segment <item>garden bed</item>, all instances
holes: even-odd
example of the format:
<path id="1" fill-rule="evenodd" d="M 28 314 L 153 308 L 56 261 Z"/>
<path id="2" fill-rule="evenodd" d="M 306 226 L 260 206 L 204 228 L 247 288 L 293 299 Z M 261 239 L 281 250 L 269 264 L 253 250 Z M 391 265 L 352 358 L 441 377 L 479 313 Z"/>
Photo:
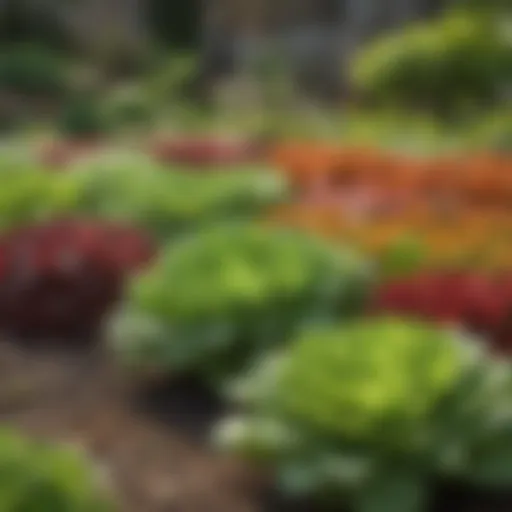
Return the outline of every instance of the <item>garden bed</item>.
<path id="1" fill-rule="evenodd" d="M 35 437 L 78 443 L 106 470 L 123 512 L 315 512 L 340 511 L 340 501 L 330 508 L 318 503 L 285 501 L 271 486 L 288 489 L 281 479 L 256 471 L 249 454 L 221 455 L 212 448 L 210 429 L 234 412 L 194 381 L 154 382 L 145 388 L 129 369 L 194 374 L 220 393 L 231 377 L 263 357 L 271 339 L 276 348 L 290 340 L 285 353 L 295 355 L 303 318 L 320 318 L 339 327 L 332 335 L 352 345 L 357 359 L 361 350 L 358 333 L 344 332 L 345 319 L 354 317 L 363 334 L 369 321 L 375 330 L 361 338 L 389 344 L 385 352 L 397 359 L 379 362 L 383 375 L 408 375 L 410 354 L 429 353 L 436 339 L 440 347 L 453 347 L 454 359 L 446 352 L 455 377 L 446 383 L 446 395 L 458 385 L 457 362 L 469 354 L 469 345 L 454 347 L 455 336 L 439 329 L 447 320 L 483 334 L 493 348 L 510 347 L 510 240 L 502 235 L 511 224 L 507 200 L 512 190 L 500 171 L 489 181 L 480 181 L 496 160 L 465 161 L 448 166 L 454 181 L 447 180 L 443 162 L 418 163 L 377 155 L 375 161 L 333 149 L 306 154 L 290 152 L 276 169 L 250 169 L 246 172 L 188 173 L 189 164 L 168 167 L 126 157 L 85 162 L 81 173 L 51 173 L 29 168 L 30 176 L 6 172 L 6 206 L 4 216 L 2 329 L 13 337 L 25 330 L 34 336 L 29 345 L 0 344 L 0 370 L 4 378 L 0 394 L 0 422 Z M 329 350 L 329 336 L 322 342 L 312 338 L 311 346 L 327 350 L 325 359 L 338 364 L 317 400 L 336 413 L 333 435 L 345 438 L 343 400 L 359 400 L 361 417 L 374 418 L 360 392 L 361 380 L 345 381 L 343 368 L 353 368 L 354 361 Z M 503 512 L 512 508 L 512 493 L 476 492 L 443 481 L 434 491 L 424 512 Z M 114 365 L 101 347 L 68 342 L 75 334 L 92 331 L 114 312 L 107 331 L 116 360 Z M 308 356 L 287 396 L 308 395 L 308 374 L 324 375 L 327 366 Z M 316 459 L 301 461 L 286 474 L 291 493 L 300 489 Z M 418 463 L 423 483 L 428 484 L 428 475 L 465 477 L 467 458 L 450 473 L 435 465 L 426 470 Z M 369 313 L 402 315 L 405 323 L 384 323 L 368 318 Z M 488 407 L 477 408 L 485 421 L 501 403 L 499 387 Z M 388 510 L 379 488 L 368 512 Z M 405 327 L 408 344 L 401 360 L 395 341 Z M 47 336 L 64 338 L 66 348 L 39 339 L 45 327 Z M 370 344 L 361 362 L 372 366 L 372 356 L 381 346 Z M 413 371 L 401 392 L 406 399 L 416 384 Z M 242 397 L 232 397 L 246 415 L 253 406 Z M 374 496 L 371 486 L 357 488 L 358 498 Z M 405 414 L 424 392 L 402 402 Z M 502 204 L 492 208 L 481 199 L 500 196 Z M 267 466 L 280 471 L 290 469 L 277 458 Z M 385 390 L 390 381 L 376 374 L 376 388 Z M 330 401 L 333 390 L 346 390 L 339 403 Z M 223 306 L 213 319 L 206 315 L 212 304 Z M 485 372 L 491 371 L 491 356 L 482 353 Z M 338 461 L 338 443 L 324 451 Z M 286 428 L 279 442 L 284 446 L 293 437 Z M 474 172 L 459 181 L 459 165 Z M 145 268 L 156 252 L 162 256 L 159 264 Z M 435 371 L 427 375 L 434 394 L 436 390 Z M 377 442 L 387 448 L 387 441 L 376 428 Z M 209 352 L 211 340 L 225 348 Z M 391 385 L 380 400 L 395 394 Z M 411 511 L 400 503 L 393 512 Z M 418 315 L 427 325 L 410 323 Z M 415 451 L 411 449 L 411 467 L 416 466 Z M 331 245 L 331 238 L 344 242 L 344 246 Z M 273 227 L 263 226 L 263 219 L 273 220 Z M 389 498 L 393 507 L 403 496 Z M 359 481 L 372 484 L 373 474 Z M 370 430 L 368 445 L 376 441 Z M 302 229 L 286 230 L 289 223 Z M 233 303 L 248 315 L 239 315 Z M 511 161 L 499 160 L 508 169 Z M 127 286 L 133 276 L 136 286 Z"/>
<path id="2" fill-rule="evenodd" d="M 0 346 L 0 366 L 4 381 L 0 395 L 0 417 L 2 423 L 14 426 L 27 433 L 58 441 L 79 442 L 104 466 L 113 479 L 115 488 L 125 512 L 195 511 L 232 512 L 260 510 L 257 506 L 241 494 L 244 488 L 235 480 L 243 474 L 231 462 L 219 459 L 205 450 L 201 437 L 210 415 L 204 414 L 212 405 L 200 397 L 187 395 L 186 388 L 177 389 L 165 400 L 153 393 L 153 400 L 137 401 L 128 398 L 120 377 L 100 353 L 63 353 L 56 350 L 36 353 L 18 350 L 5 343 Z"/>
<path id="3" fill-rule="evenodd" d="M 126 386 L 126 381 L 101 352 L 67 351 L 57 348 L 40 351 L 21 349 L 3 342 L 0 346 L 0 370 L 4 379 L 0 396 L 0 421 L 30 434 L 52 440 L 78 442 L 90 452 L 111 477 L 124 512 L 311 512 L 320 510 L 318 504 L 298 503 L 285 503 L 275 494 L 263 490 L 258 478 L 240 463 L 220 457 L 208 450 L 205 440 L 210 425 L 223 411 L 222 405 L 192 382 L 159 385 L 138 394 Z M 504 512 L 512 508 L 512 493 L 488 494 L 473 494 L 454 487 L 441 491 L 432 510 L 436 512 Z"/>

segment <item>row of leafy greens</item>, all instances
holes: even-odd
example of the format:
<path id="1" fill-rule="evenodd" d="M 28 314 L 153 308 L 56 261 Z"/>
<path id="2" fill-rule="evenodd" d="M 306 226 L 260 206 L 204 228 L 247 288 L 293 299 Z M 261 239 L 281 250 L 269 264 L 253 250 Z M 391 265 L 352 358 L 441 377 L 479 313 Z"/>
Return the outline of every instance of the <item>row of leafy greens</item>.
<path id="1" fill-rule="evenodd" d="M 1 167 L 2 189 L 0 195 L 0 228 L 7 229 L 23 224 L 65 216 L 77 215 L 122 221 L 144 229 L 163 240 L 188 232 L 202 225 L 233 217 L 249 218 L 270 206 L 285 200 L 288 193 L 286 183 L 278 174 L 266 169 L 254 168 L 242 168 L 229 171 L 211 170 L 207 174 L 157 166 L 150 159 L 135 155 L 122 154 L 105 154 L 79 162 L 65 172 L 51 172 L 33 163 Z"/>
<path id="2" fill-rule="evenodd" d="M 67 176 L 74 183 L 79 199 L 78 208 L 85 213 L 107 218 L 114 218 L 130 221 L 164 239 L 188 232 L 205 224 L 211 224 L 226 218 L 236 217 L 249 218 L 269 206 L 285 200 L 287 196 L 287 187 L 285 182 L 278 174 L 268 169 L 246 167 L 230 171 L 212 170 L 205 172 L 184 171 L 180 168 L 163 168 L 142 157 L 129 158 L 114 155 L 81 164 Z"/>

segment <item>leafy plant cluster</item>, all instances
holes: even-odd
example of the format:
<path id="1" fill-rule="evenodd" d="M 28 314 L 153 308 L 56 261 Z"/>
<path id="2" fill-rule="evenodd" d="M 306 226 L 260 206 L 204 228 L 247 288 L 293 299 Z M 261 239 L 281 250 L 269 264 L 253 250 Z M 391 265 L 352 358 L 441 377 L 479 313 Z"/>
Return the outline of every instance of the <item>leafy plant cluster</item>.
<path id="1" fill-rule="evenodd" d="M 149 121 L 151 121 L 158 107 L 153 102 L 150 95 L 140 86 L 136 84 L 130 84 L 126 86 L 119 87 L 110 92 L 105 100 L 102 109 L 109 127 L 119 129 L 125 126 L 136 126 L 141 125 L 146 126 Z"/>
<path id="2" fill-rule="evenodd" d="M 67 66 L 60 56 L 53 51 L 39 45 L 22 45 L 10 46 L 6 45 L 0 52 L 0 91 L 32 96 L 53 97 L 66 91 L 68 84 Z"/>
<path id="3" fill-rule="evenodd" d="M 512 77 L 512 51 L 505 32 L 495 21 L 477 13 L 458 11 L 433 22 L 424 22 L 378 40 L 362 52 L 354 67 L 354 84 L 372 98 L 393 104 L 433 107 L 445 112 L 458 108 L 486 105 L 501 99 Z"/>
<path id="4" fill-rule="evenodd" d="M 42 442 L 31 440 L 9 430 L 3 429 L 0 433 L 0 509 L 7 512 L 89 512 L 93 510 L 100 512 L 112 512 L 116 509 L 104 489 L 104 484 L 89 463 L 76 448 L 55 447 Z"/>
<path id="5" fill-rule="evenodd" d="M 75 205 L 75 196 L 71 187 L 61 179 L 32 164 L 24 163 L 0 170 L 2 185 L 0 189 L 0 229 L 5 230 L 27 223 L 48 219 L 64 214 Z"/>
<path id="6" fill-rule="evenodd" d="M 0 238 L 0 306 L 6 319 L 37 326 L 72 324 L 86 330 L 83 319 L 105 319 L 124 282 L 124 300 L 109 319 L 110 346 L 120 365 L 142 372 L 173 376 L 194 375 L 242 408 L 242 416 L 219 428 L 220 443 L 262 463 L 286 493 L 323 495 L 351 505 L 356 512 L 420 512 L 425 510 L 429 485 L 438 480 L 459 480 L 468 485 L 503 485 L 512 481 L 510 454 L 512 372 L 508 363 L 499 363 L 486 351 L 485 344 L 460 331 L 421 321 L 367 315 L 375 295 L 384 302 L 383 313 L 420 316 L 427 310 L 425 322 L 448 310 L 451 319 L 469 328 L 507 328 L 510 287 L 504 280 L 493 282 L 470 275 L 463 279 L 427 279 L 405 284 L 406 292 L 395 305 L 391 281 L 378 288 L 373 263 L 352 250 L 307 233 L 278 226 L 255 217 L 270 206 L 286 201 L 289 189 L 279 173 L 249 168 L 194 173 L 190 168 L 160 166 L 149 158 L 104 153 L 56 173 L 21 165 L 3 171 L 6 186 L 15 191 L 0 204 L 2 228 L 25 226 Z M 322 148 L 303 162 L 301 179 L 312 179 L 315 172 L 323 173 L 336 160 L 340 174 L 358 176 L 361 163 L 380 162 L 357 152 L 347 161 Z M 397 247 L 387 255 L 389 270 L 408 273 L 421 264 L 422 250 L 413 241 Z M 157 236 L 166 245 L 150 267 L 140 268 L 151 259 L 153 246 L 136 230 L 118 228 L 119 224 L 135 226 Z M 398 183 L 407 183 L 406 166 L 396 160 Z M 366 178 L 386 182 L 374 169 Z M 81 215 L 96 222 L 70 220 Z"/>
<path id="7" fill-rule="evenodd" d="M 59 172 L 49 172 L 56 166 L 50 157 L 44 167 L 36 162 L 22 161 L 18 162 L 6 157 L 5 166 L 0 162 L 2 185 L 0 196 L 0 228 L 4 230 L 32 222 L 66 216 L 79 215 L 134 224 L 166 240 L 206 224 L 211 224 L 233 216 L 237 218 L 250 218 L 267 208 L 286 200 L 288 196 L 288 188 L 285 180 L 269 169 L 247 166 L 234 168 L 228 172 L 215 169 L 205 175 L 180 167 L 167 168 L 155 164 L 150 158 L 130 153 L 101 153 L 81 159 Z M 49 164 L 52 169 L 46 169 Z"/>
<path id="8" fill-rule="evenodd" d="M 99 100 L 96 93 L 88 92 L 75 92 L 67 97 L 61 106 L 57 116 L 56 123 L 58 131 L 64 136 L 71 139 L 90 139 L 105 135 L 108 131 L 110 127 L 106 113 L 102 104 Z"/>
<path id="9" fill-rule="evenodd" d="M 97 335 L 107 315 L 120 298 L 125 278 L 148 263 L 154 255 L 155 248 L 153 242 L 141 232 L 126 226 L 103 222 L 94 222 L 74 219 L 70 220 L 55 220 L 32 224 L 3 233 L 0 239 L 0 330 L 11 337 L 18 336 L 40 339 L 44 337 L 70 340 L 77 337 L 82 339 Z"/>
<path id="10" fill-rule="evenodd" d="M 366 262 L 348 250 L 339 250 L 321 241 L 294 231 L 242 223 L 223 225 L 200 231 L 169 248 L 149 271 L 136 280 L 128 293 L 127 301 L 115 320 L 113 334 L 117 342 L 115 348 L 121 359 L 132 365 L 169 374 L 192 373 L 218 385 L 239 372 L 268 349 L 286 342 L 303 326 L 331 321 L 339 316 L 349 317 L 363 310 L 373 273 Z"/>
<path id="11" fill-rule="evenodd" d="M 247 374 L 232 389 L 233 394 L 245 407 L 245 412 L 222 423 L 216 432 L 216 443 L 272 469 L 282 490 L 296 497 L 311 495 L 344 501 L 356 512 L 406 511 L 411 512 L 427 510 L 430 485 L 441 479 L 494 488 L 509 484 L 512 479 L 512 420 L 510 405 L 512 374 L 509 365 L 496 362 L 475 340 L 465 339 L 462 333 L 419 322 L 389 317 L 350 323 L 302 333 L 286 352 L 277 352 Z"/>
<path id="12" fill-rule="evenodd" d="M 105 91 L 79 90 L 69 95 L 63 103 L 56 120 L 56 127 L 63 136 L 73 139 L 100 137 L 129 128 L 146 127 L 153 118 L 158 109 L 153 103 L 142 87 L 136 84 L 120 87 Z"/>
<path id="13" fill-rule="evenodd" d="M 68 174 L 67 178 L 77 197 L 77 209 L 85 214 L 106 218 L 120 219 L 131 222 L 164 239 L 182 234 L 205 224 L 211 224 L 230 217 L 251 217 L 261 211 L 286 199 L 288 192 L 285 180 L 266 169 L 248 167 L 225 172 L 212 172 L 205 175 L 198 175 L 178 167 L 166 169 L 156 165 L 149 159 L 142 158 L 136 159 L 102 156 L 79 165 Z"/>

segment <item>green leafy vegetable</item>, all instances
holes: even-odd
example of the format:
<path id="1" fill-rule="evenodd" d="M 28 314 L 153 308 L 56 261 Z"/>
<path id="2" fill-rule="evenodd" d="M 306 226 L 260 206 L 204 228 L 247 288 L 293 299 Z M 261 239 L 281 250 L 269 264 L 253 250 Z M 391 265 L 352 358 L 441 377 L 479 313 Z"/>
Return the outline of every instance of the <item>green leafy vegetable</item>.
<path id="1" fill-rule="evenodd" d="M 1 175 L 2 185 L 0 189 L 0 229 L 8 229 L 22 224 L 46 219 L 73 210 L 75 206 L 76 197 L 74 188 L 59 176 L 49 173 L 42 169 L 32 167 L 24 169 L 14 168 L 10 170 L 2 170 Z"/>
<path id="2" fill-rule="evenodd" d="M 214 437 L 222 445 L 260 462 L 263 453 L 265 464 L 274 466 L 282 491 L 303 494 L 331 493 L 350 503 L 356 512 L 423 511 L 431 479 L 444 477 L 489 486 L 509 485 L 512 481 L 512 373 L 509 364 L 498 363 L 476 342 L 455 331 L 397 318 L 378 318 L 335 327 L 331 326 L 307 331 L 286 350 L 260 361 L 234 386 L 233 393 L 247 408 L 245 414 L 218 426 Z M 262 421 L 272 426 L 272 432 L 289 432 L 288 436 L 268 435 L 263 428 L 255 429 Z"/>
<path id="3" fill-rule="evenodd" d="M 372 274 L 367 263 L 351 252 L 333 247 L 321 241 L 293 231 L 241 223 L 206 229 L 173 245 L 153 268 L 134 283 L 126 305 L 115 322 L 120 353 L 124 357 L 132 358 L 140 364 L 144 361 L 171 371 L 197 371 L 207 377 L 221 379 L 243 368 L 246 363 L 266 349 L 286 340 L 302 326 L 349 316 L 360 311 L 364 304 Z"/>
<path id="4" fill-rule="evenodd" d="M 101 490 L 102 484 L 94 474 L 90 466 L 79 451 L 71 448 L 51 447 L 39 442 L 26 439 L 15 433 L 4 429 L 0 433 L 0 510 L 7 512 L 87 512 L 91 511 L 104 512 L 113 512 L 116 508 L 107 496 L 105 489 Z"/>
<path id="5" fill-rule="evenodd" d="M 234 216 L 250 216 L 268 206 L 281 201 L 286 197 L 287 187 L 283 179 L 274 173 L 259 169 L 244 169 L 221 172 L 196 173 L 178 168 L 167 170 L 156 165 L 148 158 L 127 154 L 123 155 L 112 154 L 82 163 L 68 176 L 80 192 L 80 210 L 103 217 L 128 220 L 163 238 L 174 237 L 202 225 Z"/>
<path id="6" fill-rule="evenodd" d="M 358 442 L 385 444 L 405 449 L 423 441 L 424 434 L 421 429 L 434 404 L 438 403 L 457 380 L 463 368 L 456 346 L 450 342 L 450 332 L 438 332 L 435 327 L 423 326 L 419 328 L 413 325 L 391 321 L 380 321 L 362 326 L 355 324 L 345 328 L 341 333 L 333 329 L 315 334 L 313 343 L 308 335 L 294 349 L 290 364 L 280 381 L 280 408 L 292 416 L 295 421 L 304 421 L 311 427 L 328 435 L 339 436 Z"/>

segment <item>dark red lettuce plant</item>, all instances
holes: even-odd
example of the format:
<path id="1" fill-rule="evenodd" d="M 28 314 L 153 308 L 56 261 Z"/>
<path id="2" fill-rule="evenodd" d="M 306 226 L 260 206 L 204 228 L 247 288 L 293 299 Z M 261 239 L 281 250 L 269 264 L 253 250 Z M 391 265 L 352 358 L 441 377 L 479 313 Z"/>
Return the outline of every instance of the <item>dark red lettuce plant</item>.
<path id="1" fill-rule="evenodd" d="M 129 275 L 149 262 L 153 256 L 154 248 L 152 241 L 139 231 L 120 225 L 73 219 L 61 220 L 18 228 L 3 235 L 0 239 L 0 327 L 6 334 L 31 338 L 58 338 L 87 337 L 98 331 L 104 318 L 121 294 L 124 280 Z"/>

